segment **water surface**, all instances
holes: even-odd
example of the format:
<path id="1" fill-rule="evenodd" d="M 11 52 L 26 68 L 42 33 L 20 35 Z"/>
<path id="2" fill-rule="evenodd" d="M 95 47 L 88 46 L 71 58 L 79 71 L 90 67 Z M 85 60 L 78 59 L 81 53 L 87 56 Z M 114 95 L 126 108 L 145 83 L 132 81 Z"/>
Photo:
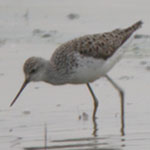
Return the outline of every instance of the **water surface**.
<path id="1" fill-rule="evenodd" d="M 134 1 L 112 1 L 112 3 L 105 1 L 92 1 L 88 0 L 80 2 L 77 0 L 76 2 L 65 0 L 61 4 L 59 0 L 45 1 L 37 1 L 33 0 L 29 3 L 23 0 L 21 5 L 18 0 L 11 1 L 7 0 L 1 2 L 0 19 L 0 49 L 1 53 L 0 58 L 0 87 L 1 91 L 0 98 L 0 149 L 11 150 L 18 150 L 22 149 L 29 150 L 44 150 L 46 145 L 47 149 L 66 150 L 142 150 L 150 150 L 150 103 L 149 99 L 150 95 L 150 52 L 149 48 L 150 46 L 148 14 L 149 10 L 149 2 L 145 0 L 140 2 Z M 99 101 L 99 107 L 97 113 L 97 118 L 95 122 L 92 121 L 93 102 L 90 93 L 85 85 L 78 85 L 54 86 L 40 82 L 29 84 L 13 107 L 9 108 L 10 103 L 19 89 L 24 79 L 22 68 L 23 63 L 28 57 L 35 56 L 40 56 L 49 59 L 55 48 L 62 43 L 79 35 L 107 31 L 119 27 L 127 26 L 140 19 L 145 22 L 142 29 L 138 31 L 138 35 L 128 49 L 122 60 L 109 72 L 110 77 L 121 86 L 125 93 L 125 104 L 124 125 L 121 120 L 120 99 L 117 92 L 107 80 L 103 78 L 91 84 Z"/>

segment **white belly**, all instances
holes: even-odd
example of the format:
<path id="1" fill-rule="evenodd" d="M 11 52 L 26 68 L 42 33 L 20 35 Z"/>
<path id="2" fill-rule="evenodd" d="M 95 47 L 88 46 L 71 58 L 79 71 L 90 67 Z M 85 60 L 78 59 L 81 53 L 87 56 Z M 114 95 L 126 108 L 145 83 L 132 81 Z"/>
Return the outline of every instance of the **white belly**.
<path id="1" fill-rule="evenodd" d="M 77 68 L 74 68 L 74 73 L 71 78 L 71 82 L 69 83 L 84 83 L 91 82 L 97 79 L 106 74 L 108 70 L 103 67 L 105 63 L 105 60 L 101 59 L 97 59 L 90 57 L 82 57 L 78 54 L 76 57 L 78 58 L 78 64 L 79 64 Z"/>

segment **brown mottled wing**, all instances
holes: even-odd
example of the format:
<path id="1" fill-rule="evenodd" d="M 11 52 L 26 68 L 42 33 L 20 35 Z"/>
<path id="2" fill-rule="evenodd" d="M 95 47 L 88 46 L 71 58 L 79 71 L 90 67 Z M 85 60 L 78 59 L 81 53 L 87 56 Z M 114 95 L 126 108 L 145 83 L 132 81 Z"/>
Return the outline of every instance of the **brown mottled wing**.
<path id="1" fill-rule="evenodd" d="M 86 55 L 87 56 L 91 56 L 95 58 L 101 58 L 106 59 L 113 55 L 116 50 L 131 36 L 133 32 L 137 30 L 142 24 L 141 20 L 133 25 L 127 28 L 122 30 L 120 29 L 113 30 L 112 32 L 108 32 L 101 34 L 87 35 L 79 38 L 72 41 L 74 44 L 75 49 L 80 52 L 80 54 Z"/>
<path id="2" fill-rule="evenodd" d="M 52 57 L 51 62 L 52 62 L 58 66 L 58 63 L 61 67 L 63 65 L 62 62 L 66 62 L 66 64 L 70 63 L 70 61 L 75 59 L 72 54 L 77 51 L 78 52 L 82 55 L 85 56 L 93 57 L 98 59 L 99 58 L 107 59 L 107 58 L 111 57 L 118 48 L 131 36 L 133 32 L 137 30 L 142 24 L 142 21 L 138 21 L 138 22 L 131 26 L 127 28 L 122 30 L 120 29 L 113 30 L 112 32 L 108 32 L 101 34 L 86 35 L 67 42 L 59 46 L 54 53 Z"/>

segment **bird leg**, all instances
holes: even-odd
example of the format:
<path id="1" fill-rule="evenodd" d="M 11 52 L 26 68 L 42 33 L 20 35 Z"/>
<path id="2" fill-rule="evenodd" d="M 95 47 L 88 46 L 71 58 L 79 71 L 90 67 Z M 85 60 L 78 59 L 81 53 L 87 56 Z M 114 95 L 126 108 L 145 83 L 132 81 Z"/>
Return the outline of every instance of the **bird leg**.
<path id="1" fill-rule="evenodd" d="M 98 106 L 98 100 L 95 95 L 89 83 L 86 84 L 91 94 L 93 99 L 94 105 L 93 118 L 92 116 L 94 122 L 96 118 L 96 113 Z"/>
<path id="2" fill-rule="evenodd" d="M 121 102 L 121 132 L 123 136 L 124 134 L 124 121 L 125 123 L 124 119 L 124 115 L 125 111 L 123 110 L 125 110 L 124 101 L 124 91 L 118 86 L 120 85 L 118 85 L 107 75 L 104 76 L 109 80 L 107 81 L 111 81 L 110 82 L 119 93 Z"/>

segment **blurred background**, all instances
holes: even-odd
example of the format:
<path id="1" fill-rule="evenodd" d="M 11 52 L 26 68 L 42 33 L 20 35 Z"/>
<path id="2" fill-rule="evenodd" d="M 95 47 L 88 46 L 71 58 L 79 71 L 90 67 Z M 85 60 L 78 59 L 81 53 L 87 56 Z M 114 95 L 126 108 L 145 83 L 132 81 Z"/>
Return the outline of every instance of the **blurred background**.
<path id="1" fill-rule="evenodd" d="M 150 20 L 149 16 L 150 12 L 150 0 L 56 0 L 0 0 L 0 91 L 0 149 L 11 150 L 30 149 L 34 150 L 43 149 L 45 140 L 49 149 L 90 150 L 119 150 L 117 149 L 126 150 L 140 149 L 150 150 L 150 103 L 149 99 L 150 95 L 149 89 L 150 89 L 150 33 Z M 120 109 L 120 104 L 119 95 L 105 79 L 101 79 L 93 83 L 92 86 L 99 100 L 100 104 L 97 114 L 97 120 L 95 124 L 91 119 L 93 107 L 92 99 L 85 85 L 78 85 L 54 86 L 43 83 L 32 83 L 26 88 L 13 107 L 9 109 L 9 104 L 13 99 L 20 87 L 24 79 L 22 68 L 24 62 L 28 57 L 35 56 L 43 57 L 49 59 L 56 48 L 64 42 L 82 35 L 110 31 L 117 28 L 124 28 L 129 26 L 139 20 L 142 20 L 144 23 L 141 29 L 137 31 L 134 39 L 123 58 L 108 74 L 125 90 L 125 119 L 124 136 L 121 132 Z M 44 139 L 45 135 L 47 135 L 47 139 Z M 45 132 L 45 123 L 47 131 Z"/>

